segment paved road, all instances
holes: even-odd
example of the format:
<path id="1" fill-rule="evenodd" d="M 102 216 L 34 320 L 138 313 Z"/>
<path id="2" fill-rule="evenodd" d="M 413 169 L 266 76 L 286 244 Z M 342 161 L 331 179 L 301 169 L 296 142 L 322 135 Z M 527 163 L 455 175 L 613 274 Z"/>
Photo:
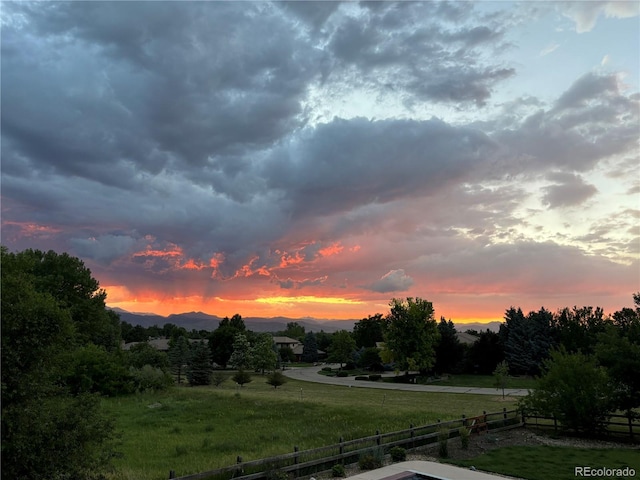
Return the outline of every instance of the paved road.
<path id="1" fill-rule="evenodd" d="M 407 384 L 381 382 L 359 381 L 354 380 L 354 377 L 329 377 L 318 373 L 322 367 L 296 367 L 290 368 L 284 371 L 284 375 L 290 378 L 305 381 L 361 388 L 366 388 L 389 389 L 428 392 L 473 394 L 488 395 L 498 396 L 503 392 L 494 388 L 459 387 L 453 386 Z M 505 395 L 508 396 L 518 397 L 527 395 L 528 390 L 524 389 L 505 389 Z M 394 376 L 394 373 L 385 373 L 384 376 Z"/>

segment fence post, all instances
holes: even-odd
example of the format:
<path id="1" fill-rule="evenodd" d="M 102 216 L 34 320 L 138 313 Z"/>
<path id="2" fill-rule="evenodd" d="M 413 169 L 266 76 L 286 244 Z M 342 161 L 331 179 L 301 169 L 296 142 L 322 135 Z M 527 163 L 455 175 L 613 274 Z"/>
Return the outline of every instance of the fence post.
<path id="1" fill-rule="evenodd" d="M 376 442 L 379 447 L 381 444 L 380 430 L 376 430 L 376 437 L 377 435 Z"/>
<path id="2" fill-rule="evenodd" d="M 466 427 L 467 423 L 466 415 L 462 414 L 462 426 L 465 427 Z"/>
<path id="3" fill-rule="evenodd" d="M 557 420 L 554 414 L 553 418 L 554 424 L 554 431 L 557 431 Z"/>
<path id="4" fill-rule="evenodd" d="M 236 459 L 236 463 L 239 465 L 242 464 L 243 460 L 243 458 L 242 457 L 238 455 Z M 238 475 L 242 475 L 244 473 L 242 468 L 237 469 Z"/>
<path id="5" fill-rule="evenodd" d="M 628 418 L 629 432 L 631 440 L 633 440 L 634 436 L 633 429 L 632 416 L 631 412 L 628 412 Z"/>
<path id="6" fill-rule="evenodd" d="M 414 426 L 411 422 L 410 426 L 410 430 L 411 446 L 412 449 L 415 448 L 415 442 L 414 438 L 415 434 L 414 430 Z"/>
<path id="7" fill-rule="evenodd" d="M 339 453 L 340 455 L 344 454 L 344 447 L 343 443 L 344 441 L 343 437 L 340 437 L 339 440 Z"/>
<path id="8" fill-rule="evenodd" d="M 294 464 L 298 464 L 298 457 L 297 453 L 299 452 L 299 448 L 298 446 L 294 446 L 294 453 L 296 453 L 296 455 L 294 457 Z"/>
<path id="9" fill-rule="evenodd" d="M 174 470 L 170 470 L 169 475 L 169 479 L 173 479 L 177 478 L 175 476 L 175 472 Z"/>

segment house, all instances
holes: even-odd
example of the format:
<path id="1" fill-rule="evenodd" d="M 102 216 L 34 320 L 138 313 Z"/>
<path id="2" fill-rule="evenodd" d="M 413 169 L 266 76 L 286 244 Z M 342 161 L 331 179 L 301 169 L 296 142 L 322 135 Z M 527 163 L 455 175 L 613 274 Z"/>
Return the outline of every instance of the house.
<path id="1" fill-rule="evenodd" d="M 290 348 L 293 352 L 295 356 L 297 362 L 301 362 L 304 347 L 302 343 L 297 340 L 288 337 L 282 336 L 274 336 L 273 340 L 277 350 L 284 348 Z M 327 355 L 325 351 L 317 350 L 318 354 L 318 358 L 326 358 Z"/>

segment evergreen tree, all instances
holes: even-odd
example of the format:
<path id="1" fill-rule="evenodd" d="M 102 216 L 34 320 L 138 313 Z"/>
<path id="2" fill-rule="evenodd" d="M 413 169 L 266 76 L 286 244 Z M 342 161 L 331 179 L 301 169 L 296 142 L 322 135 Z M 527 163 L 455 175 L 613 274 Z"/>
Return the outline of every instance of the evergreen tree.
<path id="1" fill-rule="evenodd" d="M 438 326 L 438 330 L 440 337 L 435 349 L 436 358 L 434 367 L 435 371 L 440 373 L 453 372 L 463 359 L 464 352 L 464 348 L 458 338 L 454 323 L 450 320 L 448 321 L 442 316 Z"/>
<path id="2" fill-rule="evenodd" d="M 195 342 L 191 347 L 191 351 L 187 371 L 186 373 L 189 384 L 193 386 L 208 385 L 211 383 L 211 378 L 213 371 L 213 367 L 211 361 L 211 353 L 205 342 Z"/>
<path id="3" fill-rule="evenodd" d="M 168 358 L 172 373 L 176 375 L 178 384 L 182 384 L 182 378 L 189 363 L 191 352 L 189 343 L 186 337 L 180 336 L 174 341 L 170 342 L 170 346 L 168 352 Z"/>
<path id="4" fill-rule="evenodd" d="M 304 336 L 303 346 L 303 350 L 301 358 L 302 361 L 312 363 L 318 361 L 318 349 L 316 340 L 316 336 L 313 332 L 309 332 Z"/>

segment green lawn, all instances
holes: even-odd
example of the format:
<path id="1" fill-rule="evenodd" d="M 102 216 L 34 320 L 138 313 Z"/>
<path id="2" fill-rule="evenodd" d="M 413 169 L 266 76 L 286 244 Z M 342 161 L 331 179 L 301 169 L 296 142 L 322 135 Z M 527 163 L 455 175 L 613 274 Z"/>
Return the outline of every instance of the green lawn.
<path id="1" fill-rule="evenodd" d="M 377 430 L 387 432 L 408 428 L 409 424 L 421 425 L 447 419 L 476 415 L 483 411 L 498 411 L 505 407 L 510 408 L 515 404 L 498 401 L 497 397 L 348 388 L 289 380 L 284 386 L 274 389 L 266 384 L 263 377 L 256 375 L 253 381 L 241 389 L 229 381 L 218 387 L 182 387 L 155 394 L 143 394 L 104 400 L 103 405 L 116 419 L 121 436 L 120 450 L 124 456 L 115 462 L 116 471 L 110 478 L 119 480 L 128 479 L 145 480 L 166 479 L 171 469 L 179 476 L 234 464 L 238 454 L 246 461 L 289 452 L 297 445 L 301 450 L 336 443 L 340 436 L 349 439 L 371 435 Z"/>
<path id="2" fill-rule="evenodd" d="M 450 461 L 449 463 L 466 467 L 475 466 L 477 469 L 532 480 L 576 480 L 574 467 L 609 468 L 621 468 L 630 467 L 635 470 L 636 475 L 640 475 L 640 451 L 629 449 L 584 449 L 568 447 L 536 446 L 515 446 L 492 450 L 475 458 L 468 460 Z M 599 476 L 591 478 L 605 479 L 622 478 L 614 476 Z"/>

